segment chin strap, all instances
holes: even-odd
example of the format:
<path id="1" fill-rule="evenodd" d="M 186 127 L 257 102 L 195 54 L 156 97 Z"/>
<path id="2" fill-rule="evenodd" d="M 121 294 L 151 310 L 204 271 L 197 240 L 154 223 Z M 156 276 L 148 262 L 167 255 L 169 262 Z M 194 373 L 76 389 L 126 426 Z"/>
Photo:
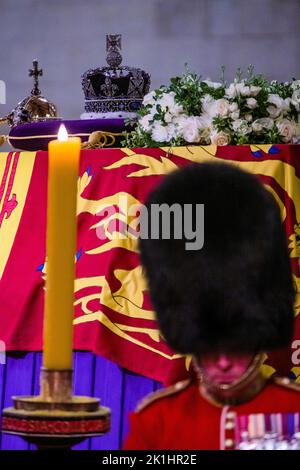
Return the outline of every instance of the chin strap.
<path id="1" fill-rule="evenodd" d="M 200 385 L 200 391 L 207 399 L 211 399 L 213 402 L 225 405 L 233 405 L 247 401 L 253 396 L 254 396 L 262 389 L 266 382 L 266 378 L 262 375 L 262 365 L 266 356 L 264 352 L 256 355 L 245 373 L 237 380 L 230 384 L 216 384 L 208 380 L 203 373 L 202 369 L 194 358 L 193 362 Z"/>

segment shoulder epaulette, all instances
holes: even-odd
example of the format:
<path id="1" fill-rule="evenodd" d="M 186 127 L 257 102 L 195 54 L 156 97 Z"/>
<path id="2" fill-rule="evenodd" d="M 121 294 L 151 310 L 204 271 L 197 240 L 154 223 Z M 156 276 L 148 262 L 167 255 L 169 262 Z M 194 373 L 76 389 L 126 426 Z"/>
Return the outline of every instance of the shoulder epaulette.
<path id="1" fill-rule="evenodd" d="M 300 384 L 295 382 L 295 381 L 290 379 L 287 377 L 274 377 L 274 383 L 281 386 L 295 391 L 300 392 Z"/>
<path id="2" fill-rule="evenodd" d="M 191 379 L 187 379 L 187 380 L 180 381 L 173 385 L 166 388 L 160 389 L 150 394 L 143 399 L 141 401 L 138 405 L 135 411 L 137 413 L 138 413 L 154 402 L 158 400 L 178 393 L 185 389 L 191 383 Z"/>

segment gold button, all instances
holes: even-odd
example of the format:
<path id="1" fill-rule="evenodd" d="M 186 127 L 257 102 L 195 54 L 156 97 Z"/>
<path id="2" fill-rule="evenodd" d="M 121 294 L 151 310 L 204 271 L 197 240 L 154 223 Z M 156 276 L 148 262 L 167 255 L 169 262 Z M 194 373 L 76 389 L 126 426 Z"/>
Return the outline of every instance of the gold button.
<path id="1" fill-rule="evenodd" d="M 225 429 L 230 430 L 232 430 L 234 427 L 234 422 L 232 421 L 227 421 L 225 425 Z"/>
<path id="2" fill-rule="evenodd" d="M 234 443 L 232 439 L 226 439 L 225 442 L 225 447 L 233 447 Z"/>

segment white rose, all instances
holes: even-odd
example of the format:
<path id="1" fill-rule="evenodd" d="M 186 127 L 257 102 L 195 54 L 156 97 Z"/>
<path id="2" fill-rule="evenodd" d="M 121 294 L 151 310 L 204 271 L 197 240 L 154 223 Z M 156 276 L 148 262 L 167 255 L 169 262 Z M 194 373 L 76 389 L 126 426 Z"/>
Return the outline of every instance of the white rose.
<path id="1" fill-rule="evenodd" d="M 207 123 L 204 117 L 182 115 L 173 120 L 177 128 L 177 131 L 186 141 L 191 143 L 193 142 L 197 142 L 200 140 L 199 131 L 200 127 Z M 208 119 L 207 122 L 211 122 Z"/>
<path id="2" fill-rule="evenodd" d="M 289 97 L 288 97 L 283 100 L 284 102 L 284 106 L 285 106 L 287 110 L 291 107 L 290 106 L 292 99 Z"/>
<path id="3" fill-rule="evenodd" d="M 172 106 L 169 106 L 169 112 L 174 116 L 176 116 L 182 113 L 183 111 L 183 107 L 182 105 L 177 103 L 176 104 L 175 100 Z"/>
<path id="4" fill-rule="evenodd" d="M 239 134 L 242 135 L 246 135 L 251 132 L 251 128 L 248 126 L 248 122 L 246 120 L 242 119 L 237 119 L 239 120 L 234 121 L 232 125 L 233 130 Z"/>
<path id="5" fill-rule="evenodd" d="M 256 95 L 260 92 L 261 88 L 262 87 L 256 86 L 251 85 L 250 88 L 250 95 L 253 96 L 258 96 Z"/>
<path id="6" fill-rule="evenodd" d="M 237 103 L 235 102 L 231 103 L 229 106 L 229 110 L 230 112 L 234 112 L 238 110 L 239 108 Z"/>
<path id="7" fill-rule="evenodd" d="M 178 127 L 179 131 L 182 132 L 182 130 L 185 125 L 186 121 L 188 118 L 188 116 L 184 114 L 183 114 L 181 115 L 180 115 L 173 120 L 174 124 Z"/>
<path id="8" fill-rule="evenodd" d="M 217 132 L 219 131 L 215 130 L 211 133 L 210 138 L 212 146 L 213 145 L 221 146 L 228 145 L 230 142 L 230 134 L 223 131 Z"/>
<path id="9" fill-rule="evenodd" d="M 276 125 L 280 134 L 282 138 L 283 142 L 288 143 L 292 141 L 292 139 L 296 132 L 295 123 L 291 121 L 288 119 L 282 119 L 282 120 L 276 123 Z"/>
<path id="10" fill-rule="evenodd" d="M 286 106 L 283 99 L 279 96 L 275 94 L 269 94 L 267 102 L 271 104 L 267 108 L 267 110 L 271 118 L 275 118 L 279 116 L 283 111 L 286 107 Z"/>
<path id="11" fill-rule="evenodd" d="M 148 114 L 139 119 L 139 122 L 144 131 L 148 132 L 150 129 L 151 128 L 150 121 L 152 117 L 152 116 Z"/>
<path id="12" fill-rule="evenodd" d="M 210 102 L 208 100 L 205 107 L 205 112 L 212 118 L 218 116 L 224 117 L 228 116 L 229 112 L 229 108 L 230 104 L 228 100 L 224 99 L 217 99 L 219 100 L 214 100 Z"/>
<path id="13" fill-rule="evenodd" d="M 251 114 L 250 113 L 246 113 L 245 116 L 244 115 L 246 121 L 251 122 L 253 118 Z"/>
<path id="14" fill-rule="evenodd" d="M 274 123 L 273 119 L 269 118 L 261 118 L 259 119 L 263 126 L 265 128 L 269 130 L 273 128 L 274 124 Z"/>
<path id="15" fill-rule="evenodd" d="M 246 85 L 245 84 L 244 82 L 240 82 L 234 81 L 235 82 L 230 84 L 230 85 L 225 91 L 226 96 L 230 98 L 234 98 L 240 95 L 243 96 L 250 96 L 251 92 L 250 87 Z"/>
<path id="16" fill-rule="evenodd" d="M 237 88 L 236 87 L 236 83 L 231 83 L 229 87 L 226 90 L 225 88 L 225 93 L 227 97 L 231 98 L 235 98 L 238 94 Z"/>
<path id="17" fill-rule="evenodd" d="M 201 104 L 202 112 L 205 113 L 209 114 L 209 110 L 214 102 L 214 100 L 211 95 L 207 94 L 206 94 L 202 97 L 201 102 Z"/>
<path id="18" fill-rule="evenodd" d="M 246 100 L 247 105 L 249 109 L 253 109 L 257 107 L 257 100 L 255 98 L 251 97 Z"/>
<path id="19" fill-rule="evenodd" d="M 198 117 L 197 118 L 199 127 L 201 130 L 206 129 L 210 129 L 212 126 L 212 120 L 210 116 L 206 113 L 205 113 Z"/>
<path id="20" fill-rule="evenodd" d="M 300 88 L 295 90 L 294 89 L 292 96 L 292 100 L 294 100 L 300 102 Z"/>
<path id="21" fill-rule="evenodd" d="M 283 107 L 282 106 L 283 100 L 279 95 L 275 94 L 270 94 L 268 97 L 267 102 L 279 108 Z"/>
<path id="22" fill-rule="evenodd" d="M 285 115 L 287 115 L 290 111 L 291 98 L 287 98 L 283 100 L 282 107 L 282 113 Z"/>
<path id="23" fill-rule="evenodd" d="M 239 111 L 234 111 L 236 112 L 232 112 L 230 115 L 230 117 L 234 120 L 235 120 L 239 119 L 240 113 Z"/>
<path id="24" fill-rule="evenodd" d="M 173 118 L 172 114 L 170 112 L 166 112 L 164 116 L 164 119 L 166 123 L 171 123 Z"/>
<path id="25" fill-rule="evenodd" d="M 281 113 L 281 109 L 276 107 L 276 106 L 271 105 L 267 107 L 267 110 L 271 118 L 275 119 L 275 118 L 279 117 Z"/>
<path id="26" fill-rule="evenodd" d="M 252 123 L 252 129 L 256 132 L 260 132 L 264 129 L 271 130 L 274 124 L 274 123 L 273 119 L 269 118 L 262 118 L 258 119 Z"/>
<path id="27" fill-rule="evenodd" d="M 165 111 L 167 107 L 172 107 L 174 104 L 174 93 L 164 93 L 159 97 L 158 102 L 162 109 L 163 110 Z"/>
<path id="28" fill-rule="evenodd" d="M 207 84 L 210 88 L 217 89 L 221 87 L 222 87 L 222 83 L 216 82 L 210 81 L 212 80 L 206 79 L 208 80 L 203 80 L 203 82 Z"/>
<path id="29" fill-rule="evenodd" d="M 153 106 L 152 104 L 152 107 L 148 109 L 148 115 L 151 116 L 152 120 L 154 116 L 157 112 L 156 104 L 156 100 Z"/>
<path id="30" fill-rule="evenodd" d="M 177 115 L 183 111 L 182 105 L 177 104 L 175 101 L 175 95 L 174 91 L 169 93 L 165 93 L 158 99 L 158 103 L 161 107 L 163 112 L 164 111 L 168 111 L 173 115 Z"/>
<path id="31" fill-rule="evenodd" d="M 245 86 L 243 83 L 239 83 L 238 85 L 237 83 L 237 87 L 238 93 L 242 96 L 249 96 L 250 94 L 250 88 L 249 86 Z"/>
<path id="32" fill-rule="evenodd" d="M 300 88 L 294 91 L 291 98 L 291 103 L 296 109 L 298 112 L 300 109 Z"/>
<path id="33" fill-rule="evenodd" d="M 166 126 L 162 126 L 160 123 L 156 122 L 153 127 L 152 130 L 152 139 L 157 142 L 167 142 L 168 140 L 168 129 Z"/>
<path id="34" fill-rule="evenodd" d="M 293 82 L 292 80 L 291 87 L 294 90 L 300 89 L 300 80 L 294 80 Z"/>
<path id="35" fill-rule="evenodd" d="M 252 123 L 252 127 L 253 131 L 259 133 L 263 131 L 263 125 L 258 121 L 260 120 L 257 120 Z"/>
<path id="36" fill-rule="evenodd" d="M 155 95 L 155 91 L 151 91 L 151 92 L 145 95 L 143 101 L 143 105 L 145 106 L 151 104 L 149 105 L 153 105 L 155 102 L 155 98 L 154 100 Z"/>
<path id="37" fill-rule="evenodd" d="M 217 115 L 224 117 L 226 117 L 229 113 L 229 106 L 230 104 L 228 100 L 224 99 L 219 99 L 215 101 L 215 103 L 217 111 Z"/>
<path id="38" fill-rule="evenodd" d="M 167 126 L 168 137 L 167 141 L 172 141 L 170 140 L 174 139 L 178 137 L 178 130 L 176 126 L 172 123 Z"/>
<path id="39" fill-rule="evenodd" d="M 238 119 L 236 120 L 232 123 L 232 127 L 235 132 L 238 131 L 238 130 L 242 123 L 242 119 Z"/>
<path id="40" fill-rule="evenodd" d="M 183 126 L 182 127 L 182 134 L 185 141 L 190 143 L 199 142 L 200 138 L 199 129 L 200 127 L 198 118 L 193 116 L 191 116 L 187 118 L 186 119 Z"/>

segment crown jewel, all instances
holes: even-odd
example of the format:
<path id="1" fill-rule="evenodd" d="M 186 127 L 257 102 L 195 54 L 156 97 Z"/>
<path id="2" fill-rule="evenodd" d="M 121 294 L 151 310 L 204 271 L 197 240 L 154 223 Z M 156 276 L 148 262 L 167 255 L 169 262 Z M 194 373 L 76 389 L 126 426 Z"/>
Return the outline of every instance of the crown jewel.
<path id="1" fill-rule="evenodd" d="M 82 85 L 85 98 L 85 111 L 88 113 L 97 113 L 126 112 L 130 113 L 135 112 L 141 107 L 144 95 L 149 92 L 150 82 L 150 75 L 141 69 L 132 67 L 121 66 L 122 61 L 121 48 L 121 35 L 106 35 L 106 45 L 107 55 L 106 59 L 108 66 L 87 70 L 82 76 Z"/>
<path id="2" fill-rule="evenodd" d="M 57 110 L 56 106 L 42 95 L 39 86 L 39 77 L 43 75 L 43 70 L 39 68 L 38 60 L 33 60 L 33 69 L 29 69 L 28 75 L 34 79 L 34 85 L 31 91 L 31 94 L 18 103 L 16 107 L 6 116 L 3 118 L 0 117 L 0 124 L 8 124 L 12 126 L 26 123 L 43 121 L 57 119 Z"/>

